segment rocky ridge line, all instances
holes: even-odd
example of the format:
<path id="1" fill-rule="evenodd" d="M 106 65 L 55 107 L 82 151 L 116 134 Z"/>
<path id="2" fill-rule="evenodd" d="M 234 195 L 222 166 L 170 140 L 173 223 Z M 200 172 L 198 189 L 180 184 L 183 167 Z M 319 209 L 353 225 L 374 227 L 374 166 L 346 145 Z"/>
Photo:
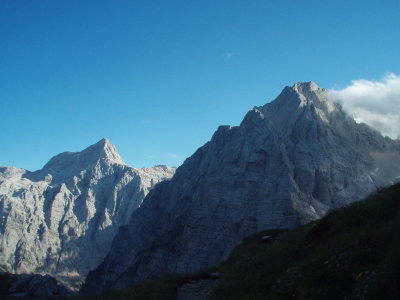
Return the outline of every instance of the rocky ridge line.
<path id="1" fill-rule="evenodd" d="M 52 158 L 41 170 L 34 172 L 12 167 L 0 167 L 0 265 L 10 273 L 33 273 L 50 274 L 71 288 L 77 290 L 83 282 L 89 270 L 94 268 L 102 261 L 109 250 L 111 242 L 119 227 L 126 224 L 134 210 L 138 208 L 147 194 L 157 183 L 172 178 L 176 168 L 164 166 L 140 169 L 132 168 L 123 162 L 113 144 L 106 139 L 104 139 L 80 152 L 64 152 Z"/>

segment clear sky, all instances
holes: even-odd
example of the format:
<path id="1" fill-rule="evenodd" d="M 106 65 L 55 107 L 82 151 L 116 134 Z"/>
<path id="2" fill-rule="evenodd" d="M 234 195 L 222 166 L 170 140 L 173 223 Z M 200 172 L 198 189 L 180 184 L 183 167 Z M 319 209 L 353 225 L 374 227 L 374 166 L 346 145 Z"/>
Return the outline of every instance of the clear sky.
<path id="1" fill-rule="evenodd" d="M 0 165 L 22 167 L 33 171 L 40 168 L 53 156 L 64 151 L 79 151 L 105 137 L 116 146 L 123 160 L 131 166 L 140 167 L 160 164 L 179 165 L 199 147 L 209 140 L 219 125 L 238 125 L 249 109 L 273 100 L 284 87 L 298 81 L 315 81 L 320 87 L 341 89 L 358 79 L 379 80 L 389 73 L 400 74 L 400 1 L 255 1 L 190 0 L 138 1 L 25 1 L 1 0 L 0 6 Z"/>

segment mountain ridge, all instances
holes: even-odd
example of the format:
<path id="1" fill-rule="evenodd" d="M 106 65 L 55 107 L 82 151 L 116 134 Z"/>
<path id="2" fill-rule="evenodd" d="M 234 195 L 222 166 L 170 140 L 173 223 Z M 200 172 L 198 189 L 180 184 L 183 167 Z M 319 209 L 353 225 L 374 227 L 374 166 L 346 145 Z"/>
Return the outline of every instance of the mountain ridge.
<path id="1" fill-rule="evenodd" d="M 56 166 L 60 167 L 66 164 L 76 164 L 82 167 L 81 162 L 89 163 L 93 163 L 97 160 L 104 160 L 119 164 L 126 165 L 122 160 L 115 147 L 108 139 L 104 138 L 98 142 L 94 144 L 79 152 L 64 152 L 53 157 L 43 168 L 43 170 L 52 170 L 52 167 Z M 66 160 L 67 162 L 63 161 Z"/>
<path id="2" fill-rule="evenodd" d="M 105 138 L 80 152 L 65 152 L 55 156 L 40 170 L 32 172 L 12 167 L 1 167 L 0 172 L 0 238 L 0 266 L 13 273 L 44 273 L 52 275 L 69 287 L 76 290 L 80 287 L 88 271 L 96 266 L 104 257 L 119 226 L 126 224 L 132 212 L 141 205 L 144 197 L 158 182 L 171 178 L 176 169 L 165 166 L 158 166 L 150 168 L 136 169 L 125 164 L 121 159 L 114 145 Z"/>

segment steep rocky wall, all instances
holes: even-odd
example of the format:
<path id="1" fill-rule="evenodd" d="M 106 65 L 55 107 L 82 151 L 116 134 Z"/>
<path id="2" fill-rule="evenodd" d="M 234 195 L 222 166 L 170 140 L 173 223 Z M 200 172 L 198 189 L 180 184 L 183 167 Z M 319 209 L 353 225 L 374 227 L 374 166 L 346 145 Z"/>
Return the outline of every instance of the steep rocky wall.
<path id="1" fill-rule="evenodd" d="M 187 272 L 217 264 L 227 257 L 231 249 L 246 236 L 257 231 L 274 228 L 288 228 L 322 217 L 329 209 L 339 207 L 361 199 L 381 186 L 388 185 L 399 179 L 400 171 L 400 143 L 384 137 L 364 124 L 358 124 L 343 111 L 340 105 L 331 101 L 325 90 L 311 83 L 296 83 L 293 87 L 286 87 L 275 101 L 250 110 L 239 127 L 222 126 L 216 131 L 211 140 L 184 162 L 171 181 L 160 184 L 147 196 L 141 208 L 135 211 L 128 225 L 121 227 L 104 262 L 95 270 L 90 273 L 81 292 L 88 293 L 108 288 L 122 288 L 148 280 L 166 273 Z M 390 157 L 395 163 L 389 164 L 385 158 Z"/>

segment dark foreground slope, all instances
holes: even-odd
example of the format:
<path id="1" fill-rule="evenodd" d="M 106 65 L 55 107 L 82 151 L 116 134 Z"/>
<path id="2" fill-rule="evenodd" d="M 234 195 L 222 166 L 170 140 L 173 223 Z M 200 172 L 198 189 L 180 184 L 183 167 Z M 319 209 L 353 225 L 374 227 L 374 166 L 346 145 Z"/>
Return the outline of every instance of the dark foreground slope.
<path id="1" fill-rule="evenodd" d="M 73 292 L 64 286 L 58 283 L 56 279 L 48 275 L 32 274 L 11 274 L 4 272 L 0 272 L 0 299 L 19 299 L 42 300 L 61 300 L 73 295 Z"/>
<path id="2" fill-rule="evenodd" d="M 224 275 L 215 294 L 215 299 L 228 298 L 242 299 L 251 295 L 250 299 L 292 299 L 400 299 L 400 238 L 398 234 L 400 227 L 400 184 L 382 191 L 362 202 L 354 204 L 350 207 L 334 211 L 320 221 L 311 223 L 282 235 L 273 241 L 264 244 L 261 238 L 268 232 L 256 234 L 245 240 L 241 246 L 235 249 L 227 262 L 222 264 L 220 268 Z"/>
<path id="3" fill-rule="evenodd" d="M 212 274 L 219 273 L 218 286 L 213 292 L 212 299 L 400 299 L 400 215 L 400 183 L 381 191 L 363 201 L 351 205 L 351 206 L 333 211 L 322 219 L 299 227 L 291 231 L 281 230 L 273 230 L 260 232 L 245 239 L 242 244 L 235 248 L 227 260 L 215 268 L 193 274 L 183 275 L 169 275 L 147 284 L 143 284 L 127 290 L 115 292 L 108 292 L 88 299 L 175 299 L 181 287 L 188 283 L 203 280 L 215 280 Z"/>

